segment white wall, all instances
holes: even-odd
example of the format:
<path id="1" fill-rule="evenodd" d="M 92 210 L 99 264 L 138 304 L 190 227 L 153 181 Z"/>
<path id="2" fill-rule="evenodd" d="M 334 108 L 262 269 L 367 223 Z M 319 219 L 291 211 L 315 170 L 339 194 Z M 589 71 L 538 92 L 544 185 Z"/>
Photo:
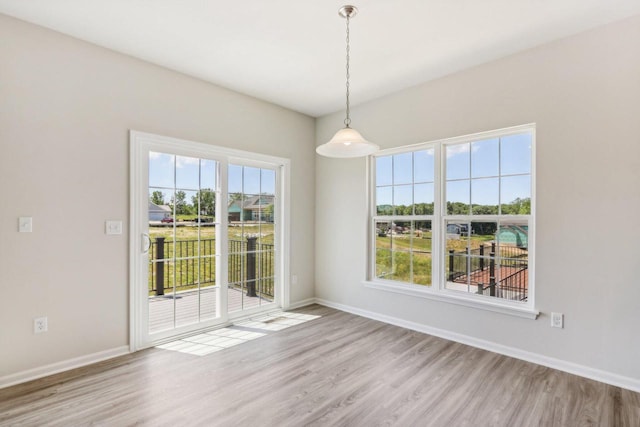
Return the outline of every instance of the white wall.
<path id="1" fill-rule="evenodd" d="M 107 237 L 103 232 L 105 219 L 122 219 L 128 225 L 128 129 L 137 130 L 289 158 L 292 166 L 292 223 L 291 270 L 299 276 L 299 284 L 291 289 L 291 302 L 313 297 L 314 169 L 314 120 L 309 117 L 2 15 L 0 15 L 0 222 L 0 377 L 128 344 L 128 234 Z M 49 320 L 49 333 L 33 335 L 32 318 L 47 315 Z M 17 233 L 18 216 L 34 216 L 33 234 Z"/>
<path id="2" fill-rule="evenodd" d="M 325 300 L 453 332 L 631 378 L 640 381 L 640 282 L 638 278 L 640 262 L 640 101 L 640 15 L 636 17 L 490 63 L 391 95 L 352 109 L 353 126 L 367 138 L 387 148 L 533 122 L 537 123 L 537 161 L 536 306 L 543 314 L 535 321 L 367 288 L 361 283 L 365 276 L 365 191 L 366 187 L 365 160 L 316 159 L 316 296 Z M 342 124 L 342 112 L 317 120 L 316 144 L 324 143 Z M 550 311 L 565 313 L 565 329 L 552 329 L 549 325 Z"/>

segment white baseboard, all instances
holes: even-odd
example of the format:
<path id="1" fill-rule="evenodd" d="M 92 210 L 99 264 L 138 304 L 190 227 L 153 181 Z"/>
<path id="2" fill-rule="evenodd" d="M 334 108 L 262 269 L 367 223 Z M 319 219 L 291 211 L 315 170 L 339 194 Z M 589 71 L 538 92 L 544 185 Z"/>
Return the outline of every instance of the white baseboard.
<path id="1" fill-rule="evenodd" d="M 364 317 L 446 339 L 507 356 L 523 360 L 597 381 L 634 391 L 640 393 L 640 380 L 566 361 L 519 349 L 461 334 L 390 316 L 322 299 L 316 298 L 315 303 Z"/>
<path id="2" fill-rule="evenodd" d="M 304 300 L 303 300 L 292 303 L 287 307 L 286 306 L 285 310 L 291 310 L 296 309 L 310 305 L 316 303 L 316 298 L 309 298 Z"/>
<path id="3" fill-rule="evenodd" d="M 35 368 L 2 377 L 0 377 L 0 388 L 3 388 L 55 374 L 99 362 L 129 353 L 129 345 L 119 347 L 87 355 L 74 358 L 40 367 Z"/>

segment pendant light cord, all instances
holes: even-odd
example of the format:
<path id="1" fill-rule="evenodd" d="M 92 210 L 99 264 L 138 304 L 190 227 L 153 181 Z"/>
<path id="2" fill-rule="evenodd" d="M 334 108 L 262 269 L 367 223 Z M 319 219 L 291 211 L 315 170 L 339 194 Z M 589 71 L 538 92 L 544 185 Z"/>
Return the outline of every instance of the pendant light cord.
<path id="1" fill-rule="evenodd" d="M 359 132 L 351 128 L 350 105 L 350 20 L 357 15 L 358 10 L 355 6 L 349 5 L 344 5 L 338 11 L 338 15 L 346 20 L 346 114 L 344 120 L 344 127 L 338 130 L 330 140 L 316 148 L 316 153 L 322 156 L 337 158 L 352 158 L 368 156 L 379 150 L 379 145 L 366 140 Z"/>
<path id="2" fill-rule="evenodd" d="M 346 128 L 349 128 L 351 123 L 350 114 L 350 85 L 349 81 L 350 77 L 350 47 L 349 28 L 350 18 L 348 14 L 346 17 L 346 117 L 344 121 Z"/>

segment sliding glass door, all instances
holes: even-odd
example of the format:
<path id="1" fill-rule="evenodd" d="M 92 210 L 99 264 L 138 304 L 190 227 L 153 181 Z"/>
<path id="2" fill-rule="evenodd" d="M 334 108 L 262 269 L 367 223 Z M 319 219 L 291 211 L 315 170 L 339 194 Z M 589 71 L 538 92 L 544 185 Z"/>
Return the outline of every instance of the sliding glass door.
<path id="1" fill-rule="evenodd" d="M 282 171 L 288 164 L 285 159 L 279 159 L 151 135 L 132 132 L 132 261 L 132 349 L 142 348 L 183 334 L 226 323 L 235 318 L 258 313 L 281 306 L 280 295 L 283 289 L 282 228 Z"/>

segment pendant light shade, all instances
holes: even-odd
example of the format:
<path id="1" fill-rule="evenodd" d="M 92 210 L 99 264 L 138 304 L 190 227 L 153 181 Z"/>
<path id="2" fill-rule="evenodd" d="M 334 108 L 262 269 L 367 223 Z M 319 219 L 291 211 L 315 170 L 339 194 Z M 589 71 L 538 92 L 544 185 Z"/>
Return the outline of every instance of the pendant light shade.
<path id="1" fill-rule="evenodd" d="M 359 132 L 349 127 L 345 127 L 337 132 L 329 142 L 317 147 L 316 152 L 321 155 L 328 157 L 342 158 L 346 158 L 366 156 L 378 151 L 379 147 L 375 144 L 365 140 Z"/>
<path id="2" fill-rule="evenodd" d="M 349 88 L 350 68 L 350 50 L 349 27 L 350 19 L 356 15 L 358 10 L 355 6 L 347 5 L 339 9 L 339 15 L 346 19 L 346 117 L 344 121 L 345 127 L 337 132 L 330 141 L 316 148 L 316 152 L 322 156 L 340 158 L 349 158 L 366 156 L 375 153 L 379 148 L 377 145 L 364 139 L 360 133 L 350 127 L 350 93 Z"/>

